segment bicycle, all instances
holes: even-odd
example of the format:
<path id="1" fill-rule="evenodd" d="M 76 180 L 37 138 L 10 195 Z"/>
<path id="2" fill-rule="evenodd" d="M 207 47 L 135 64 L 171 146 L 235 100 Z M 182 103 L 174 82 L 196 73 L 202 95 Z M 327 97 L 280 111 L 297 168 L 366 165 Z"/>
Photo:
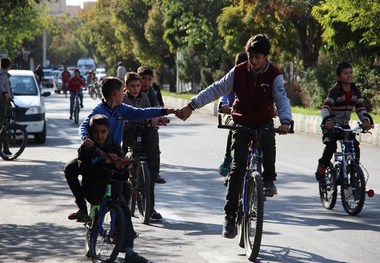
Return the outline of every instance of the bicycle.
<path id="1" fill-rule="evenodd" d="M 120 203 L 122 199 L 122 189 L 119 189 L 115 195 L 113 192 L 112 184 L 115 182 L 122 183 L 128 179 L 125 176 L 130 168 L 128 166 L 121 171 L 108 168 L 103 168 L 107 171 L 108 179 L 104 196 L 101 202 L 97 205 L 91 204 L 90 212 L 89 214 L 90 220 L 85 223 L 86 231 L 86 241 L 85 246 L 86 256 L 91 258 L 92 262 L 96 263 L 101 262 L 114 262 L 118 255 L 124 243 L 126 219 Z M 99 149 L 94 147 L 94 151 L 101 153 L 103 152 Z M 118 196 L 115 198 L 112 196 Z"/>
<path id="2" fill-rule="evenodd" d="M 128 124 L 135 127 L 137 133 L 134 139 L 134 144 L 132 147 L 128 147 L 126 154 L 127 157 L 132 160 L 134 159 L 138 159 L 140 164 L 137 169 L 130 169 L 129 174 L 129 182 L 131 189 L 131 199 L 129 205 L 132 217 L 134 215 L 137 204 L 140 222 L 144 224 L 148 224 L 152 213 L 152 207 L 151 184 L 152 184 L 151 179 L 150 172 L 145 149 L 142 138 L 142 131 L 149 126 L 149 122 L 143 121 L 141 122 L 135 122 L 132 124 Z"/>
<path id="3" fill-rule="evenodd" d="M 82 92 L 80 91 L 71 91 L 74 92 L 74 96 L 73 103 L 72 108 L 73 106 L 73 110 L 72 112 L 74 116 L 74 123 L 77 124 L 79 123 L 79 117 L 80 107 L 80 103 L 79 92 Z"/>
<path id="4" fill-rule="evenodd" d="M 89 85 L 88 86 L 89 94 L 92 99 L 96 100 L 97 98 L 101 99 L 102 97 L 101 91 L 98 83 L 96 82 L 97 81 L 93 82 Z"/>
<path id="5" fill-rule="evenodd" d="M 222 125 L 222 117 L 219 113 L 218 118 L 218 128 L 225 129 L 238 129 L 251 135 L 248 151 L 247 164 L 242 188 L 240 192 L 239 205 L 237 216 L 237 224 L 239 239 L 239 246 L 245 249 L 246 256 L 250 261 L 254 262 L 259 254 L 263 230 L 264 212 L 264 204 L 266 197 L 264 193 L 262 177 L 262 153 L 258 138 L 261 132 L 266 131 L 279 133 L 278 129 L 272 127 L 268 127 L 255 129 L 236 124 L 232 125 Z M 292 122 L 288 133 L 294 133 L 294 123 Z"/>
<path id="6" fill-rule="evenodd" d="M 18 112 L 25 111 L 28 109 L 26 108 L 20 107 L 13 101 L 11 101 L 14 106 L 8 114 L 6 119 L 0 130 L 0 155 L 2 159 L 8 161 L 13 160 L 20 156 L 24 150 L 27 144 L 28 140 L 28 133 L 26 129 L 23 125 L 16 123 L 15 118 Z M 4 144 L 8 144 L 8 149 L 4 149 Z"/>
<path id="7" fill-rule="evenodd" d="M 337 198 L 338 186 L 341 185 L 341 199 L 344 210 L 350 215 L 356 215 L 360 213 L 364 205 L 366 193 L 370 197 L 374 197 L 374 192 L 371 188 L 366 192 L 366 185 L 369 178 L 369 173 L 357 159 L 354 147 L 354 139 L 349 136 L 353 134 L 366 133 L 368 132 L 364 129 L 362 123 L 358 122 L 356 128 L 344 128 L 338 124 L 334 124 L 334 132 L 342 134 L 342 139 L 339 139 L 339 146 L 334 154 L 334 163 L 330 162 L 330 163 L 326 170 L 324 180 L 319 183 L 319 191 L 321 202 L 324 208 L 331 210 L 334 208 Z M 324 129 L 324 125 L 327 119 L 335 117 L 333 115 L 328 116 L 322 121 L 321 128 Z M 370 119 L 371 126 L 373 127 L 373 122 L 372 117 L 368 114 L 365 115 Z M 364 175 L 363 168 L 366 172 L 366 176 Z"/>

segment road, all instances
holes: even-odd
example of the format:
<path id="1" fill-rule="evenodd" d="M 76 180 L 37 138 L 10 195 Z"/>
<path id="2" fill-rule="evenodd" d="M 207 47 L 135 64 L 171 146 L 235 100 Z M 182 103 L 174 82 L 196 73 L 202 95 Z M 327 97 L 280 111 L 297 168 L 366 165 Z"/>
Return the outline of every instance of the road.
<path id="1" fill-rule="evenodd" d="M 216 129 L 216 117 L 194 113 L 185 123 L 171 116 L 171 123 L 166 127 L 160 127 L 161 173 L 168 183 L 156 187 L 156 209 L 163 215 L 164 221 L 142 226 L 134 217 L 134 226 L 140 235 L 135 242 L 135 249 L 154 263 L 233 263 L 248 262 L 236 239 L 224 239 L 221 235 L 225 192 L 224 179 L 218 173 L 217 169 L 223 157 L 227 131 Z M 46 99 L 48 126 L 47 144 L 37 145 L 31 139 L 27 148 L 17 161 L 10 162 L 0 161 L 0 262 L 90 262 L 84 255 L 84 237 L 85 229 L 82 224 L 69 221 L 66 216 L 77 209 L 63 175 L 64 164 L 75 157 L 80 141 L 77 132 L 77 125 L 68 119 L 68 100 L 62 95 L 54 94 Z M 316 162 L 323 149 L 320 136 L 301 134 L 277 136 L 277 181 L 278 195 L 266 202 L 263 240 L 258 262 L 326 262 L 330 263 L 351 262 L 377 262 L 380 254 L 380 214 L 379 195 L 367 200 L 361 214 L 355 217 L 348 216 L 343 210 L 339 197 L 335 210 L 326 211 L 320 203 L 317 186 L 314 177 Z M 370 174 L 368 187 L 380 192 L 380 177 L 379 146 L 362 144 L 362 162 Z M 97 102 L 85 95 L 85 107 L 81 113 L 81 120 Z"/>

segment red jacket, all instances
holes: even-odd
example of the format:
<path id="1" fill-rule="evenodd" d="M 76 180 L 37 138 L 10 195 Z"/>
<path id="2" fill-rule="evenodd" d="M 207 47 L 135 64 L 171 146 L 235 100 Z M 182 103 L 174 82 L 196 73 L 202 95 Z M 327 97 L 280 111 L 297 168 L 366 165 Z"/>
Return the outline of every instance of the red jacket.
<path id="1" fill-rule="evenodd" d="M 71 91 L 80 91 L 82 86 L 83 88 L 85 85 L 85 81 L 80 77 L 74 77 L 69 80 L 68 89 Z"/>

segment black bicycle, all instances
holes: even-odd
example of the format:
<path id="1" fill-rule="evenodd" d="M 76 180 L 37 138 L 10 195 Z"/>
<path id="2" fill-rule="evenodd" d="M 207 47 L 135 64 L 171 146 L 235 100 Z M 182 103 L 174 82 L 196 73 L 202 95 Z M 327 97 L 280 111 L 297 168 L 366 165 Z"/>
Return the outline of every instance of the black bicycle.
<path id="1" fill-rule="evenodd" d="M 131 199 L 129 205 L 132 216 L 133 216 L 135 212 L 136 204 L 138 210 L 140 222 L 144 224 L 148 224 L 152 213 L 151 179 L 150 172 L 145 149 L 142 138 L 142 131 L 150 125 L 149 122 L 145 121 L 137 122 L 138 121 L 128 124 L 136 128 L 136 136 L 134 139 L 134 144 L 132 147 L 128 147 L 126 155 L 131 160 L 135 159 L 139 159 L 139 165 L 129 170 L 129 181 L 131 189 Z"/>
<path id="2" fill-rule="evenodd" d="M 74 116 L 74 123 L 77 124 L 79 123 L 79 119 L 80 105 L 80 100 L 79 93 L 82 91 L 71 91 L 74 92 L 74 98 L 72 104 L 73 102 L 72 108 L 73 106 L 73 110 L 72 112 Z"/>
<path id="3" fill-rule="evenodd" d="M 20 107 L 13 101 L 11 101 L 14 106 L 7 116 L 7 117 L 4 123 L 1 127 L 0 132 L 0 154 L 1 158 L 8 161 L 13 160 L 20 156 L 24 150 L 27 145 L 28 139 L 28 134 L 26 129 L 23 125 L 16 123 L 15 118 L 18 112 L 26 111 L 27 108 Z"/>
<path id="4" fill-rule="evenodd" d="M 237 217 L 237 225 L 239 240 L 239 246 L 245 248 L 245 252 L 248 259 L 253 262 L 256 260 L 260 250 L 263 230 L 264 214 L 264 202 L 266 198 L 264 193 L 262 177 L 262 153 L 258 139 L 261 132 L 274 132 L 279 133 L 279 130 L 272 127 L 267 127 L 255 129 L 236 124 L 232 125 L 223 125 L 221 116 L 219 113 L 218 120 L 218 128 L 238 130 L 250 134 L 251 138 L 248 147 L 248 154 L 246 170 L 242 187 L 240 192 L 239 205 Z M 294 133 L 293 127 L 294 123 L 292 122 L 288 133 Z"/>
<path id="5" fill-rule="evenodd" d="M 92 81 L 92 83 L 88 85 L 88 90 L 89 94 L 92 99 L 96 100 L 97 98 L 102 99 L 102 95 L 99 85 L 95 80 L 93 83 Z"/>
<path id="6" fill-rule="evenodd" d="M 338 144 L 337 150 L 334 154 L 334 163 L 331 162 L 327 168 L 325 174 L 325 179 L 319 183 L 319 193 L 322 204 L 325 208 L 330 210 L 334 208 L 337 198 L 338 187 L 340 184 L 342 205 L 345 211 L 350 215 L 356 215 L 360 213 L 364 205 L 366 194 L 370 197 L 374 197 L 374 192 L 371 188 L 366 192 L 366 185 L 369 178 L 369 174 L 362 164 L 357 160 L 355 151 L 353 135 L 360 133 L 367 133 L 367 131 L 363 129 L 362 123 L 358 122 L 356 128 L 342 128 L 339 124 L 335 124 L 333 133 L 334 132 L 342 136 Z M 323 119 L 321 126 L 323 130 L 326 120 L 335 116 L 331 115 Z M 372 118 L 369 114 L 365 114 L 370 120 L 373 127 L 373 122 Z M 367 172 L 365 176 L 363 169 Z"/>
<path id="7" fill-rule="evenodd" d="M 86 235 L 86 241 L 85 246 L 86 256 L 91 258 L 92 262 L 96 263 L 103 262 L 114 262 L 123 246 L 125 235 L 125 230 L 126 220 L 120 203 L 122 198 L 122 192 L 121 188 L 116 194 L 111 191 L 113 191 L 112 184 L 115 182 L 123 184 L 122 183 L 128 180 L 126 174 L 128 174 L 129 166 L 122 171 L 118 171 L 113 169 L 103 168 L 107 171 L 108 181 L 103 199 L 99 205 L 91 205 L 89 216 L 90 220 L 84 224 L 87 228 Z M 116 198 L 112 196 L 118 196 Z M 94 149 L 99 151 L 99 149 Z"/>

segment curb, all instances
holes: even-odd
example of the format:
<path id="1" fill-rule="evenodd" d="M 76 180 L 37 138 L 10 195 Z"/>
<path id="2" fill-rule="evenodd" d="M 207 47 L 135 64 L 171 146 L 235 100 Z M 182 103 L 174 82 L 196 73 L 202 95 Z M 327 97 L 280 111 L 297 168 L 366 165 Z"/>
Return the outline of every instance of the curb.
<path id="1" fill-rule="evenodd" d="M 320 123 L 322 122 L 322 118 L 317 115 L 308 115 L 293 113 L 293 119 L 295 124 L 294 128 L 295 132 L 308 133 L 313 134 L 322 135 L 320 127 Z M 380 145 L 380 124 L 375 123 L 375 127 L 370 134 L 364 134 L 360 133 L 357 138 L 359 142 L 367 143 L 376 145 Z M 187 100 L 166 96 L 163 97 L 165 103 L 168 107 L 177 108 L 182 108 L 188 104 L 188 100 Z M 198 112 L 215 116 L 217 116 L 217 104 L 213 103 L 209 103 L 203 107 L 196 110 Z M 350 121 L 351 127 L 355 127 L 357 121 Z"/>

